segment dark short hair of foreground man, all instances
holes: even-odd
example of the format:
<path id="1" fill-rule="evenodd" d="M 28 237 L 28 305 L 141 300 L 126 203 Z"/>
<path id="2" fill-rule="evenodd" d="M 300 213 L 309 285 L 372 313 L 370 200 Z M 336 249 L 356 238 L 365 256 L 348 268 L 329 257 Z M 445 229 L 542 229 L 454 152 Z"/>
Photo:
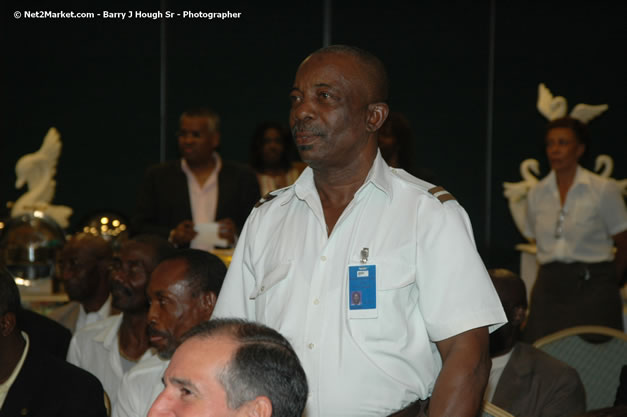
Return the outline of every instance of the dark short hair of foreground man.
<path id="1" fill-rule="evenodd" d="M 307 374 L 310 393 L 306 412 L 309 417 L 351 417 L 384 416 L 399 412 L 413 416 L 423 415 L 427 405 L 430 416 L 474 417 L 479 409 L 489 373 L 489 327 L 505 323 L 505 314 L 475 245 L 468 215 L 451 194 L 404 171 L 390 168 L 379 153 L 376 139 L 389 111 L 386 73 L 382 62 L 370 53 L 354 47 L 335 45 L 313 52 L 298 66 L 290 96 L 290 125 L 301 158 L 309 165 L 293 185 L 273 192 L 258 203 L 249 216 L 237 246 L 214 312 L 214 317 L 239 317 L 264 323 L 285 335 L 293 344 Z M 350 294 L 361 294 L 356 301 Z"/>
<path id="2" fill-rule="evenodd" d="M 179 417 L 203 415 L 210 411 L 217 417 L 236 416 L 283 417 L 300 417 L 304 411 L 308 390 L 306 376 L 297 356 L 288 341 L 280 334 L 274 330 L 259 324 L 236 319 L 217 319 L 198 325 L 187 334 L 184 342 L 176 351 L 164 376 L 165 388 L 155 401 L 148 415 L 152 417 L 175 415 Z"/>
<path id="3" fill-rule="evenodd" d="M 6 397 L 0 396 L 0 417 L 30 416 L 35 417 L 63 417 L 70 416 L 103 417 L 107 415 L 105 405 L 105 394 L 99 381 L 91 374 L 48 353 L 29 339 L 28 334 L 21 330 L 17 319 L 21 308 L 19 292 L 13 278 L 4 268 L 0 266 L 0 387 L 7 390 Z"/>

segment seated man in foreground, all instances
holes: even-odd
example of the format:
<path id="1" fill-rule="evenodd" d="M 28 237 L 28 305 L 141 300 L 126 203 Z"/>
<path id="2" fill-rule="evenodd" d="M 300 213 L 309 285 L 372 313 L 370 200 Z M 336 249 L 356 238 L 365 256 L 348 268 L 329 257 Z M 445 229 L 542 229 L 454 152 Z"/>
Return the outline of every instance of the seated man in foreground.
<path id="1" fill-rule="evenodd" d="M 181 343 L 181 339 L 185 333 L 195 326 L 210 319 L 223 281 L 226 274 L 226 266 L 218 257 L 202 250 L 190 249 L 182 249 L 164 260 L 157 266 L 151 275 L 147 289 L 147 294 L 150 305 L 148 315 L 150 344 L 157 350 L 158 354 L 132 368 L 123 378 L 113 410 L 113 417 L 145 417 L 152 403 L 162 390 L 162 377 L 177 346 Z"/>
<path id="2" fill-rule="evenodd" d="M 21 309 L 19 292 L 13 278 L 4 268 L 0 267 L 0 417 L 30 416 L 35 417 L 64 417 L 69 416 L 106 417 L 104 390 L 98 379 L 89 373 L 46 352 L 44 348 L 30 340 L 28 334 L 21 330 L 17 319 Z"/>
<path id="3" fill-rule="evenodd" d="M 536 417 L 565 417 L 577 415 L 585 411 L 585 393 L 583 385 L 576 370 L 538 349 L 520 341 L 521 327 L 526 315 L 527 305 L 525 285 L 521 278 L 512 272 L 504 269 L 491 269 L 489 273 L 500 298 L 508 318 L 508 323 L 490 335 L 490 351 L 492 359 L 492 367 L 488 384 L 484 398 L 492 403 L 517 416 Z"/>
<path id="4" fill-rule="evenodd" d="M 151 407 L 148 417 L 176 415 L 180 417 L 212 414 L 217 417 L 237 416 L 278 417 L 300 417 L 303 413 L 308 394 L 307 380 L 298 358 L 288 341 L 276 331 L 260 324 L 234 319 L 223 319 L 206 322 L 192 329 L 186 336 L 184 343 L 177 349 L 163 378 L 165 388 Z"/>

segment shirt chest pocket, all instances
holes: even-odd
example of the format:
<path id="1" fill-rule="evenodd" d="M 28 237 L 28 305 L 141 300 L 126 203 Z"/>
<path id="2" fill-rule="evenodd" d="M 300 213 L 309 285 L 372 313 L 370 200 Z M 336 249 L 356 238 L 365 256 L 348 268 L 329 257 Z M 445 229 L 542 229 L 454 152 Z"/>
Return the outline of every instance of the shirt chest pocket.
<path id="1" fill-rule="evenodd" d="M 587 225 L 592 224 L 598 221 L 599 217 L 597 209 L 597 205 L 592 201 L 584 200 L 580 200 L 575 207 L 573 214 L 575 223 L 582 225 Z"/>

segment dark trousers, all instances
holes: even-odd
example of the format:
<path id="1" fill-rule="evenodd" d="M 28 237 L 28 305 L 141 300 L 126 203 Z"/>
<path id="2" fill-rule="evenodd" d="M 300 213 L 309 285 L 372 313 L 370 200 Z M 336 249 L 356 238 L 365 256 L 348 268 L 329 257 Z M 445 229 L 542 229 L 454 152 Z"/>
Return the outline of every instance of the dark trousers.
<path id="1" fill-rule="evenodd" d="M 582 263 L 568 263 L 552 262 L 541 266 L 531 296 L 528 321 L 524 331 L 523 339 L 530 344 L 542 337 L 573 326 L 592 325 L 605 326 L 622 330 L 622 306 L 614 262 L 606 262 L 590 264 Z"/>

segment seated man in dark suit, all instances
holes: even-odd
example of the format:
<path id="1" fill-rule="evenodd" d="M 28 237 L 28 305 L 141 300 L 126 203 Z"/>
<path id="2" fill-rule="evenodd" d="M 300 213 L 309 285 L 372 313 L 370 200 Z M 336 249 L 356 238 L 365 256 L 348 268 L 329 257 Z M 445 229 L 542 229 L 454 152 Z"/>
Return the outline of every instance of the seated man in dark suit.
<path id="1" fill-rule="evenodd" d="M 585 411 L 585 393 L 583 385 L 576 370 L 536 348 L 520 341 L 521 327 L 526 315 L 527 305 L 525 283 L 513 272 L 503 269 L 493 269 L 488 271 L 507 315 L 508 323 L 490 335 L 490 352 L 492 359 L 492 367 L 484 398 L 516 416 L 535 417 L 565 417 L 577 415 Z"/>
<path id="2" fill-rule="evenodd" d="M 43 348 L 48 352 L 60 359 L 65 360 L 72 335 L 69 329 L 47 317 L 34 311 L 22 308 L 18 315 L 18 321 L 20 329 L 28 334 L 31 343 Z"/>
<path id="3" fill-rule="evenodd" d="M 222 160 L 216 150 L 220 143 L 219 117 L 209 109 L 197 109 L 184 112 L 181 116 L 178 143 L 182 159 L 159 164 L 148 169 L 138 197 L 137 212 L 133 222 L 137 232 L 158 234 L 169 238 L 172 243 L 178 246 L 188 246 L 197 233 L 194 229 L 195 225 L 217 222 L 219 226 L 219 235 L 231 245 L 235 243 L 235 237 L 241 229 L 248 215 L 259 197 L 259 187 L 255 173 L 248 167 L 228 161 Z M 193 248 L 208 250 L 213 249 L 192 244 Z"/>
<path id="4" fill-rule="evenodd" d="M 73 416 L 106 417 L 105 398 L 102 386 L 93 375 L 51 355 L 35 344 L 35 340 L 29 340 L 28 334 L 20 330 L 17 318 L 21 309 L 19 292 L 13 278 L 4 268 L 0 268 L 0 417 L 28 416 L 57 417 Z"/>

